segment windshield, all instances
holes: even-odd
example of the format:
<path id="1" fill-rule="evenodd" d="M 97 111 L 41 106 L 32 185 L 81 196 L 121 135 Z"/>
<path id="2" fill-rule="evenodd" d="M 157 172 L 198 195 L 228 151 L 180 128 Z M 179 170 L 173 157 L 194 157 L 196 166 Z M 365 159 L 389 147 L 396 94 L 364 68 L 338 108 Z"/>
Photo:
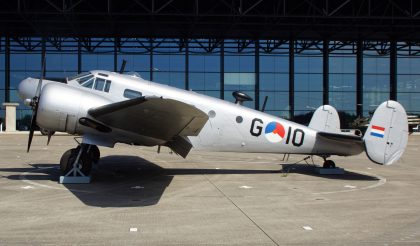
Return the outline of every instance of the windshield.
<path id="1" fill-rule="evenodd" d="M 84 77 L 88 75 L 92 75 L 91 74 L 90 72 L 85 72 L 78 74 L 74 76 L 69 77 L 68 76 L 67 81 L 69 81 L 81 78 L 82 77 Z"/>

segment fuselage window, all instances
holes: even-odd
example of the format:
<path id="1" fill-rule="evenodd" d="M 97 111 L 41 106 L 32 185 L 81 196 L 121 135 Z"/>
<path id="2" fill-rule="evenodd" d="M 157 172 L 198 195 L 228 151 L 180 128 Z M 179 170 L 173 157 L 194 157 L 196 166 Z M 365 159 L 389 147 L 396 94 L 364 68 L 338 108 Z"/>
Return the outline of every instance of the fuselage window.
<path id="1" fill-rule="evenodd" d="M 124 94 L 123 94 L 125 98 L 134 99 L 132 98 L 137 98 L 142 96 L 142 93 L 141 92 L 128 89 L 125 89 L 124 92 Z"/>

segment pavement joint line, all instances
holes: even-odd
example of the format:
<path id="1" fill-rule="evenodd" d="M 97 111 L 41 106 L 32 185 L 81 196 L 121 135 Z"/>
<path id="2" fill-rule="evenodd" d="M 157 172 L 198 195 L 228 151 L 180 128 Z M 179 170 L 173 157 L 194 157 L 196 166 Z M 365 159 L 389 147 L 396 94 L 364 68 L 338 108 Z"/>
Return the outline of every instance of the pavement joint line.
<path id="1" fill-rule="evenodd" d="M 229 197 L 206 176 L 208 175 L 203 174 L 203 175 L 207 181 L 223 195 L 229 202 L 233 205 L 250 221 L 262 232 L 276 245 L 279 246 L 279 244 L 266 232 L 249 216 Z"/>
<path id="2" fill-rule="evenodd" d="M 352 192 L 356 191 L 365 190 L 376 188 L 383 185 L 387 182 L 387 179 L 379 175 L 373 174 L 367 172 L 359 171 L 348 169 L 345 170 L 349 171 L 362 174 L 369 176 L 373 176 L 379 179 L 378 182 L 372 185 L 364 187 L 359 188 L 355 188 L 343 190 L 333 191 L 324 192 L 320 192 L 312 193 L 313 195 L 317 195 L 332 194 L 337 193 Z"/>

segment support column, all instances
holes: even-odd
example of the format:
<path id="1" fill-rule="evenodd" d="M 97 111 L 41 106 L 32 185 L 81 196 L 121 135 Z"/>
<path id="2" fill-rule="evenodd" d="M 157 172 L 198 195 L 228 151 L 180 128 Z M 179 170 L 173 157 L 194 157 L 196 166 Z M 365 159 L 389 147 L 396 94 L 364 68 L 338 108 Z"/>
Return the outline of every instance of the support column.
<path id="1" fill-rule="evenodd" d="M 392 40 L 390 44 L 390 100 L 397 100 L 397 45 L 395 40 Z"/>
<path id="2" fill-rule="evenodd" d="M 223 99 L 224 99 L 224 41 L 223 39 L 221 45 L 220 62 L 220 98 Z"/>
<path id="3" fill-rule="evenodd" d="M 255 99 L 255 108 L 256 110 L 260 110 L 260 99 L 259 101 L 260 95 L 259 95 L 260 93 L 259 89 L 260 87 L 260 67 L 259 60 L 260 62 L 259 47 L 259 40 L 255 40 Z"/>
<path id="4" fill-rule="evenodd" d="M 81 54 L 82 47 L 81 42 L 79 37 L 78 40 L 78 68 L 77 66 L 78 73 L 81 73 L 82 69 L 82 52 Z"/>
<path id="5" fill-rule="evenodd" d="M 41 59 L 40 63 L 41 65 L 44 61 L 46 56 L 46 38 L 44 37 L 42 37 L 41 44 Z M 47 62 L 46 60 L 45 69 L 45 70 L 41 72 L 43 73 L 42 75 L 45 79 L 46 75 L 46 72 L 48 68 L 47 67 Z"/>
<path id="6" fill-rule="evenodd" d="M 294 54 L 295 56 L 294 47 L 294 40 L 292 39 L 290 40 L 289 41 L 289 112 L 290 120 L 293 120 L 294 118 L 294 72 Z"/>
<path id="7" fill-rule="evenodd" d="M 185 47 L 185 89 L 188 90 L 190 89 L 189 80 L 189 41 L 187 38 L 184 43 Z"/>
<path id="8" fill-rule="evenodd" d="M 5 115 L 5 131 L 8 132 L 12 132 L 16 131 L 16 109 L 19 105 L 19 103 L 14 103 L 7 102 L 3 103 L 3 108 L 4 106 L 6 110 Z"/>
<path id="9" fill-rule="evenodd" d="M 149 54 L 150 70 L 150 81 L 153 81 L 153 71 L 154 67 L 153 60 L 153 49 L 154 51 L 153 44 L 153 39 L 150 39 L 149 42 L 150 56 Z"/>
<path id="10" fill-rule="evenodd" d="M 119 42 L 119 38 L 115 37 L 114 40 L 114 55 L 113 53 L 114 57 L 114 72 L 118 72 L 118 52 Z"/>
<path id="11" fill-rule="evenodd" d="M 359 40 L 357 41 L 356 62 L 356 107 L 357 117 L 363 117 L 363 40 Z"/>
<path id="12" fill-rule="evenodd" d="M 329 41 L 328 39 L 324 39 L 323 42 L 323 105 L 328 105 L 329 103 Z"/>
<path id="13" fill-rule="evenodd" d="M 5 42 L 5 102 L 10 102 L 10 37 L 6 37 Z"/>

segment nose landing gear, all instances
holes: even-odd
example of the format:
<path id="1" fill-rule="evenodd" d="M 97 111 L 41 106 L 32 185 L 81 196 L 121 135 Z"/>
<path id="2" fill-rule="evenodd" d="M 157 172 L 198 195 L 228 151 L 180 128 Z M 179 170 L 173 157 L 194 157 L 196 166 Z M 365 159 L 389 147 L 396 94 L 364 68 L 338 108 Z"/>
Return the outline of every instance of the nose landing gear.
<path id="1" fill-rule="evenodd" d="M 100 153 L 98 147 L 95 145 L 81 144 L 76 148 L 70 149 L 63 154 L 60 160 L 60 168 L 64 176 L 60 176 L 60 183 L 90 183 L 91 178 L 89 177 L 92 167 L 92 163 L 97 163 L 100 157 Z"/>

